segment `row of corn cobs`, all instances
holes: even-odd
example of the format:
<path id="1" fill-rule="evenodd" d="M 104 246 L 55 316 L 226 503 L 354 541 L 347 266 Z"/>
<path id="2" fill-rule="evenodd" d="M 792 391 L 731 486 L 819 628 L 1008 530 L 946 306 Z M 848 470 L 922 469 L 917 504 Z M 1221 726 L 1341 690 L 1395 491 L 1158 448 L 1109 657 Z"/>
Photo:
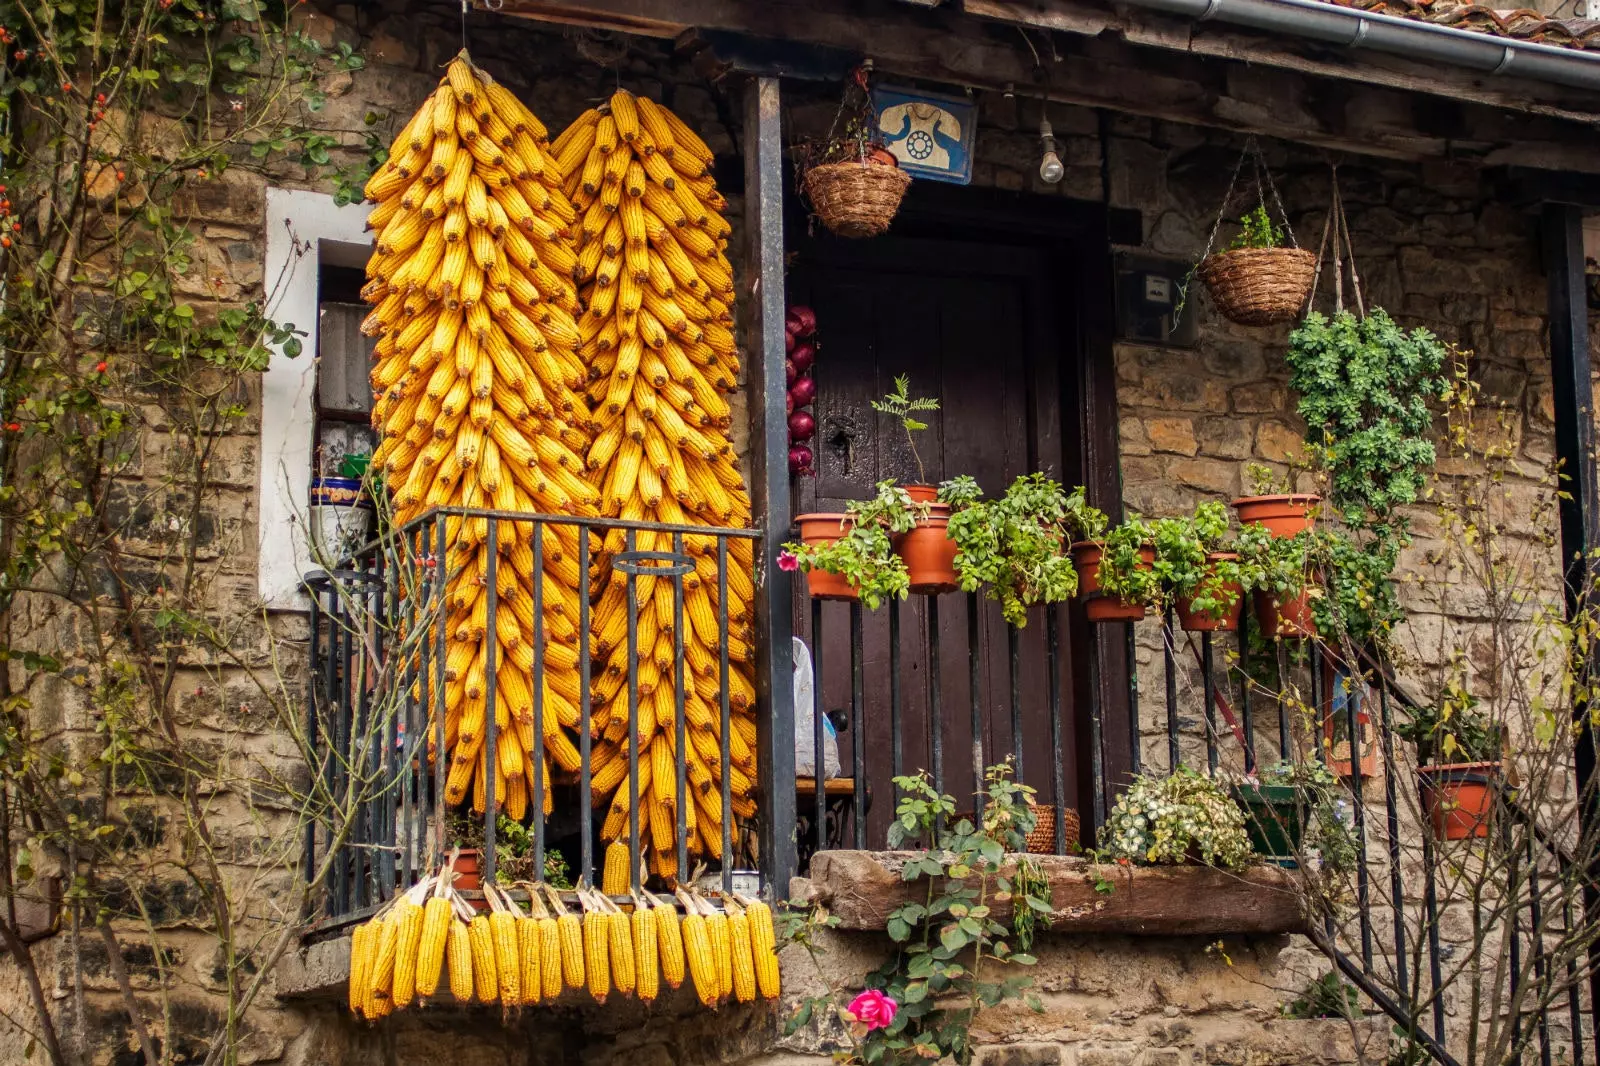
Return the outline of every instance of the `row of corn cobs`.
<path id="1" fill-rule="evenodd" d="M 438 877 L 427 878 L 353 932 L 348 985 L 349 1009 L 371 1021 L 438 996 L 444 983 L 453 999 L 516 1008 L 555 1000 L 566 989 L 584 989 L 600 1004 L 613 992 L 650 1002 L 656 998 L 662 981 L 676 990 L 688 975 L 701 1004 L 713 1008 L 730 999 L 743 1003 L 779 995 L 779 970 L 772 913 L 763 901 L 725 896 L 720 910 L 701 896 L 679 889 L 683 918 L 673 904 L 646 892 L 633 895 L 625 910 L 606 894 L 580 888 L 581 915 L 568 908 L 550 886 L 527 884 L 529 909 L 525 914 L 511 898 L 488 883 L 483 887 L 490 913 L 478 913 L 451 889 L 449 864 Z"/>
<path id="2" fill-rule="evenodd" d="M 447 506 L 731 527 L 749 525 L 749 506 L 729 440 L 728 392 L 738 379 L 724 204 L 709 175 L 712 157 L 704 142 L 666 109 L 621 91 L 550 143 L 539 119 L 462 56 L 402 132 L 367 188 L 377 240 L 364 296 L 376 305 L 364 328 L 377 336 L 373 423 L 383 436 L 374 461 L 393 493 L 396 525 Z M 602 836 L 613 841 L 625 835 L 629 810 L 626 580 L 609 562 L 626 545 L 620 532 L 608 537 L 589 574 L 581 574 L 574 527 L 549 525 L 536 575 L 529 523 L 498 522 L 495 579 L 500 605 L 489 633 L 489 520 L 450 518 L 443 559 L 447 637 L 444 713 L 449 802 L 485 807 L 490 777 L 500 806 L 521 821 L 532 803 L 551 813 L 551 784 L 580 770 L 579 596 L 592 602 L 592 803 L 609 806 Z M 721 858 L 721 746 L 728 745 L 733 815 L 754 814 L 753 543 L 731 539 L 722 597 L 715 537 L 689 535 L 684 546 L 697 565 L 683 580 L 688 852 Z M 675 877 L 675 581 L 645 575 L 636 579 L 641 813 L 652 871 Z M 540 737 L 533 723 L 534 581 L 542 582 L 545 713 Z M 727 609 L 730 727 L 721 727 L 720 616 Z M 640 532 L 636 550 L 673 550 L 671 535 Z M 490 640 L 494 642 L 495 707 L 486 706 Z M 494 767 L 484 760 L 488 728 L 499 729 Z M 431 701 L 436 682 L 430 660 L 418 685 Z M 544 795 L 532 795 L 536 768 Z"/>

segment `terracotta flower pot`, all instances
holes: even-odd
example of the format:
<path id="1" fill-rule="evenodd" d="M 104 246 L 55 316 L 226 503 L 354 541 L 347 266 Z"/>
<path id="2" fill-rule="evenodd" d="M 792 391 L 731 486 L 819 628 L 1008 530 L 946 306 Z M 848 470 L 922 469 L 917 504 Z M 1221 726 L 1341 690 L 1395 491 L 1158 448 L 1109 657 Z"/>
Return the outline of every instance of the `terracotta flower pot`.
<path id="1" fill-rule="evenodd" d="M 1100 593 L 1099 568 L 1105 544 L 1099 541 L 1078 541 L 1070 546 L 1079 581 L 1078 597 L 1084 600 L 1086 617 L 1093 623 L 1142 621 L 1146 614 L 1146 605 L 1130 603 Z M 1154 565 L 1154 547 L 1146 546 L 1141 549 L 1144 566 Z"/>
<path id="2" fill-rule="evenodd" d="M 848 516 L 837 513 L 813 513 L 797 516 L 796 521 L 799 528 L 801 541 L 806 544 L 830 544 L 840 539 L 844 534 L 844 522 Z M 842 575 L 833 574 L 818 570 L 811 570 L 806 573 L 808 592 L 811 597 L 818 599 L 857 600 L 857 592 Z"/>
<path id="3" fill-rule="evenodd" d="M 1275 537 L 1292 537 L 1309 526 L 1311 509 L 1320 502 L 1320 497 L 1313 494 L 1279 494 L 1238 498 L 1231 502 L 1242 525 L 1262 525 Z"/>
<path id="4" fill-rule="evenodd" d="M 1190 599 L 1181 598 L 1176 601 L 1175 607 L 1180 627 L 1185 631 L 1194 632 L 1237 631 L 1242 611 L 1242 586 L 1237 582 L 1231 582 L 1224 586 L 1224 592 L 1232 595 L 1232 604 L 1218 615 L 1194 610 Z M 1214 552 L 1207 555 L 1208 565 L 1223 561 L 1235 561 L 1239 558 L 1236 552 Z"/>
<path id="5" fill-rule="evenodd" d="M 453 888 L 461 892 L 479 892 L 482 886 L 481 875 L 481 867 L 482 855 L 480 849 L 460 849 L 453 868 L 454 874 Z M 480 897 L 466 901 L 476 910 L 485 911 L 489 908 L 486 900 Z"/>
<path id="6" fill-rule="evenodd" d="M 908 495 L 914 503 L 936 503 L 938 490 L 937 486 L 920 484 L 909 484 L 900 486 Z"/>
<path id="7" fill-rule="evenodd" d="M 1302 592 L 1299 596 L 1285 600 L 1280 599 L 1277 595 L 1266 591 L 1257 591 L 1254 595 L 1254 604 L 1257 620 L 1262 632 L 1269 637 L 1302 638 L 1316 636 L 1316 628 L 1308 592 Z"/>
<path id="8" fill-rule="evenodd" d="M 959 585 L 954 563 L 958 549 L 956 544 L 948 535 L 949 505 L 935 503 L 930 505 L 930 515 L 918 521 L 916 528 L 898 538 L 894 547 L 907 566 L 910 587 L 913 592 L 934 594 L 955 590 Z"/>
<path id="9" fill-rule="evenodd" d="M 1417 768 L 1423 803 L 1429 814 L 1436 840 L 1458 840 L 1487 837 L 1496 784 L 1502 771 L 1501 763 L 1491 762 L 1433 764 Z"/>

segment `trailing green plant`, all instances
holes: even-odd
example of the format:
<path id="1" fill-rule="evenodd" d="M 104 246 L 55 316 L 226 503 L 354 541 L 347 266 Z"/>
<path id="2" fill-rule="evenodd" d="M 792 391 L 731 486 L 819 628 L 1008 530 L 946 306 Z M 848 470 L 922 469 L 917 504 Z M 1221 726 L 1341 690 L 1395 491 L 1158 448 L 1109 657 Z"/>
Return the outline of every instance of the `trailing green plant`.
<path id="1" fill-rule="evenodd" d="M 891 597 L 906 598 L 909 592 L 909 574 L 903 559 L 895 552 L 893 538 L 914 528 L 919 519 L 927 516 L 930 507 L 913 502 L 909 494 L 890 479 L 878 483 L 873 499 L 848 502 L 842 537 L 828 544 L 785 543 L 782 565 L 807 571 L 816 570 L 842 576 L 857 592 L 864 606 L 873 611 Z"/>
<path id="2" fill-rule="evenodd" d="M 1163 605 L 1168 599 L 1187 600 L 1193 612 L 1212 618 L 1220 618 L 1237 604 L 1244 576 L 1240 562 L 1235 558 L 1210 559 L 1210 555 L 1224 550 L 1230 526 L 1227 508 L 1219 502 L 1209 501 L 1199 505 L 1192 515 L 1158 519 L 1150 523 L 1150 541 L 1155 553 L 1152 569 L 1162 589 Z"/>
<path id="3" fill-rule="evenodd" d="M 977 482 L 967 475 L 943 483 L 938 496 L 953 508 L 947 532 L 958 548 L 955 562 L 963 590 L 970 592 L 983 588 L 989 597 L 999 602 L 1006 621 L 1020 628 L 1026 626 L 1028 609 L 1034 604 L 1064 602 L 1077 594 L 1078 582 L 1067 548 L 1075 536 L 1094 537 L 1105 531 L 1106 516 L 1087 502 L 1082 486 L 1069 492 L 1059 483 L 1037 472 L 1017 477 L 1002 497 L 984 502 Z"/>
<path id="4" fill-rule="evenodd" d="M 1101 593 L 1126 603 L 1159 606 L 1164 602 L 1164 587 L 1154 568 L 1144 555 L 1152 543 L 1153 529 L 1151 524 L 1134 515 L 1107 532 L 1102 541 L 1102 552 L 1098 566 L 1098 580 Z"/>
<path id="5" fill-rule="evenodd" d="M 1049 929 L 1053 923 L 1054 913 L 1049 882 L 1036 860 L 1028 855 L 1017 857 L 1014 877 L 1012 929 L 1019 949 L 1024 952 L 1031 952 L 1037 932 Z"/>
<path id="6" fill-rule="evenodd" d="M 1256 208 L 1246 214 L 1239 219 L 1241 231 L 1228 246 L 1228 250 L 1247 249 L 1263 249 L 1281 247 L 1284 237 L 1283 230 L 1273 222 L 1264 204 L 1259 204 Z"/>
<path id="7" fill-rule="evenodd" d="M 1138 864 L 1174 864 L 1197 860 L 1208 865 L 1238 869 L 1249 861 L 1252 851 L 1243 811 L 1216 781 L 1184 766 L 1167 776 L 1138 775 L 1121 795 L 1100 832 L 1100 848 L 1114 859 L 1125 859 Z"/>
<path id="8" fill-rule="evenodd" d="M 1501 759 L 1503 746 L 1502 732 L 1479 709 L 1479 697 L 1469 690 L 1465 677 L 1466 667 L 1458 658 L 1451 666 L 1438 700 L 1417 706 L 1408 718 L 1395 724 L 1394 733 L 1415 745 L 1419 763 L 1461 763 L 1495 761 Z"/>
<path id="9" fill-rule="evenodd" d="M 1330 971 L 1318 977 L 1310 979 L 1298 997 L 1282 1006 L 1282 1017 L 1293 1019 L 1318 1019 L 1331 1018 L 1356 1019 L 1362 1016 L 1358 989 L 1342 979 L 1337 971 Z"/>
<path id="10" fill-rule="evenodd" d="M 919 898 L 898 907 L 887 917 L 886 931 L 894 947 L 885 962 L 866 977 L 866 990 L 846 1003 L 846 992 L 821 964 L 821 931 L 838 923 L 824 909 L 809 905 L 791 908 L 781 923 L 782 938 L 807 950 L 829 991 L 803 1000 L 785 1024 L 786 1036 L 822 1016 L 840 1020 L 851 1050 L 837 1059 L 858 1066 L 947 1060 L 966 1066 L 974 1054 L 972 1027 L 979 1011 L 1022 999 L 1035 1012 L 1043 1009 L 1029 978 L 1015 970 L 1036 964 L 1033 955 L 1011 948 L 1013 932 L 995 918 L 995 904 L 1005 898 L 1049 917 L 1049 903 L 1008 870 L 1034 823 L 1030 789 L 1013 781 L 1009 762 L 986 769 L 979 821 L 955 817 L 955 799 L 938 793 L 924 774 L 894 778 L 902 797 L 887 839 L 892 849 L 914 840 L 927 846 L 905 858 L 902 879 L 922 889 Z"/>
<path id="11" fill-rule="evenodd" d="M 1364 318 L 1342 310 L 1330 318 L 1313 311 L 1291 335 L 1287 359 L 1291 372 L 1290 386 L 1300 395 L 1298 410 L 1307 423 L 1307 442 L 1314 460 L 1329 476 L 1331 501 L 1350 525 L 1363 528 L 1388 524 L 1399 506 L 1415 502 L 1437 454 L 1427 435 L 1434 421 L 1429 402 L 1445 395 L 1446 379 L 1440 374 L 1449 353 L 1433 334 L 1422 328 L 1403 332 L 1382 308 L 1374 308 Z"/>
<path id="12" fill-rule="evenodd" d="M 885 395 L 881 400 L 872 401 L 871 405 L 875 411 L 890 416 L 898 422 L 905 433 L 918 470 L 919 483 L 926 483 L 926 475 L 922 459 L 916 445 L 916 433 L 928 429 L 928 424 L 915 417 L 919 414 L 939 411 L 939 402 L 936 398 L 912 397 L 909 393 L 909 376 L 899 375 L 894 378 L 894 390 Z"/>

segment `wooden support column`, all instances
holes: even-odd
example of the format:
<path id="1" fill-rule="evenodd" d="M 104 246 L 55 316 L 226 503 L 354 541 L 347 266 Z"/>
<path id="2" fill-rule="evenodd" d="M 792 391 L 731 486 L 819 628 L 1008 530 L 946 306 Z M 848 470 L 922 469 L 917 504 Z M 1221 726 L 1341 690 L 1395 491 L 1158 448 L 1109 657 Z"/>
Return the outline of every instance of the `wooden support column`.
<path id="1" fill-rule="evenodd" d="M 1592 586 L 1595 572 L 1591 554 L 1600 548 L 1600 483 L 1596 472 L 1594 402 L 1584 270 L 1583 210 L 1572 204 L 1546 203 L 1543 212 L 1543 252 L 1547 279 L 1556 445 L 1565 494 L 1558 502 L 1568 615 L 1582 609 L 1584 593 Z M 1591 842 L 1600 831 L 1600 803 L 1597 798 L 1595 729 L 1589 724 L 1590 709 L 1580 696 L 1573 709 L 1577 727 L 1575 766 L 1582 843 L 1575 849 L 1580 855 L 1593 850 Z M 1600 1003 L 1600 945 L 1590 946 L 1590 988 L 1594 1003 Z M 1585 908 L 1592 922 L 1600 913 L 1600 894 L 1591 875 L 1585 887 Z"/>
<path id="2" fill-rule="evenodd" d="M 756 583 L 757 670 L 758 730 L 758 775 L 761 792 L 760 839 L 762 867 L 774 899 L 786 900 L 797 863 L 796 837 L 795 744 L 792 672 L 792 580 L 774 565 L 781 543 L 788 538 L 791 522 L 786 406 L 783 172 L 779 79 L 760 75 L 749 80 L 744 99 L 745 227 L 748 238 L 745 275 L 750 485 L 755 526 L 764 534 L 759 544 Z"/>

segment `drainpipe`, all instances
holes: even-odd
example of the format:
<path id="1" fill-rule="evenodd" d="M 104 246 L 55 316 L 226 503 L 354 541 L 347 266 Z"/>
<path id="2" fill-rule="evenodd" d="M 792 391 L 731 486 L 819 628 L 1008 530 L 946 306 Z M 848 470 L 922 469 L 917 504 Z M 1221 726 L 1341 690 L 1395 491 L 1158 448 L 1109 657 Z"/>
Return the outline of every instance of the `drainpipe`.
<path id="1" fill-rule="evenodd" d="M 1600 52 L 1536 43 L 1338 6 L 1319 0 L 1119 0 L 1128 5 L 1206 21 L 1213 20 L 1276 34 L 1299 37 L 1354 49 L 1366 49 L 1411 59 L 1440 62 L 1494 75 L 1507 75 L 1587 90 L 1600 90 Z"/>

